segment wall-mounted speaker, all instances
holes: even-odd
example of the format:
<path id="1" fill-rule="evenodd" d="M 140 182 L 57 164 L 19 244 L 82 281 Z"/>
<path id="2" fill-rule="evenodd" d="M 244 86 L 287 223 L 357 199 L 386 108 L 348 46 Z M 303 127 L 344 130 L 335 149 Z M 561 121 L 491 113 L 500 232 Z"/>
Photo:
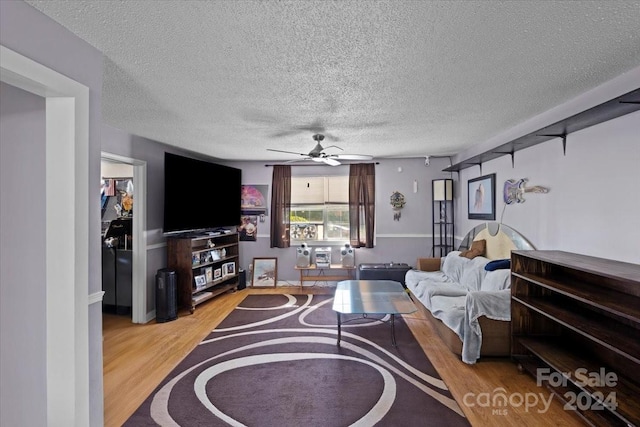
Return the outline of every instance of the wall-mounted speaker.
<path id="1" fill-rule="evenodd" d="M 355 267 L 355 256 L 353 248 L 349 244 L 345 244 L 345 245 L 341 250 L 341 263 L 343 267 Z"/>
<path id="2" fill-rule="evenodd" d="M 306 243 L 302 243 L 300 247 L 296 249 L 296 267 L 303 268 L 310 267 L 311 263 L 311 249 L 308 248 Z"/>

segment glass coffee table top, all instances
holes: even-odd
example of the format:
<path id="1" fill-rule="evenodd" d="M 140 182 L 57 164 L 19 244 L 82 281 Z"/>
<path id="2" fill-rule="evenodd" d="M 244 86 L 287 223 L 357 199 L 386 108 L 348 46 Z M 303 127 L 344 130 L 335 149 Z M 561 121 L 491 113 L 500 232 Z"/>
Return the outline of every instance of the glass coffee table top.
<path id="1" fill-rule="evenodd" d="M 333 305 L 333 310 L 339 313 L 346 314 L 407 314 L 415 312 L 417 309 L 413 302 L 403 287 L 399 282 L 388 280 L 346 280 L 338 283 L 336 289 Z"/>

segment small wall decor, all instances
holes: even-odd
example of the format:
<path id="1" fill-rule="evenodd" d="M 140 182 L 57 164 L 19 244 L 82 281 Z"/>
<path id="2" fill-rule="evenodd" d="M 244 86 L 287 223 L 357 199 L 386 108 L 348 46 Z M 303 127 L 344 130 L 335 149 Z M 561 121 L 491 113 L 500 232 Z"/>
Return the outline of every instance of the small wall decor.
<path id="1" fill-rule="evenodd" d="M 524 193 L 528 192 L 539 193 L 548 193 L 549 189 L 545 187 L 539 186 L 526 187 L 527 178 L 524 178 L 517 181 L 512 179 L 505 181 L 503 189 L 503 199 L 506 204 L 521 203 L 525 203 Z"/>
<path id="2" fill-rule="evenodd" d="M 394 220 L 399 222 L 401 215 L 400 211 L 404 206 L 406 204 L 404 195 L 398 191 L 392 193 L 390 200 L 390 204 L 392 205 L 394 212 Z"/>
<path id="3" fill-rule="evenodd" d="M 496 174 L 491 174 L 468 180 L 468 219 L 472 219 L 495 220 L 495 207 L 496 203 L 495 186 Z"/>
<path id="4" fill-rule="evenodd" d="M 268 215 L 267 203 L 268 185 L 241 185 L 241 210 L 243 215 Z"/>
<path id="5" fill-rule="evenodd" d="M 277 258 L 254 258 L 252 272 L 253 270 L 252 287 L 275 287 L 277 282 Z"/>
<path id="6" fill-rule="evenodd" d="M 237 228 L 239 235 L 239 241 L 256 241 L 257 239 L 258 220 L 258 216 L 252 215 L 243 215 L 241 218 L 241 224 Z"/>

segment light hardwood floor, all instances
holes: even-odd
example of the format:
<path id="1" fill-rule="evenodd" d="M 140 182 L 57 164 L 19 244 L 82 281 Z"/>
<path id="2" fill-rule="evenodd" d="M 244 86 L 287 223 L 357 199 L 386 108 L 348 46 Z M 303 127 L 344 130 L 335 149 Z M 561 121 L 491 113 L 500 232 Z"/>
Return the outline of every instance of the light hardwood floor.
<path id="1" fill-rule="evenodd" d="M 226 293 L 197 307 L 193 316 L 186 311 L 180 312 L 178 320 L 164 323 L 133 324 L 124 316 L 104 315 L 103 320 L 105 426 L 121 426 L 137 408 L 180 361 L 249 294 L 287 293 L 300 294 L 300 287 L 279 287 L 275 288 L 248 288 L 242 291 Z M 538 413 L 544 408 L 542 403 L 526 410 L 525 405 L 517 406 L 519 396 L 532 398 L 542 393 L 547 400 L 550 393 L 545 389 L 537 387 L 533 378 L 518 371 L 516 365 L 508 359 L 492 359 L 482 360 L 474 365 L 467 365 L 445 347 L 421 308 L 418 312 L 404 317 L 420 344 L 473 426 L 581 426 L 582 422 L 573 414 L 563 410 L 562 405 L 554 399 L 546 413 Z M 479 405 L 484 401 L 475 397 L 484 392 L 484 397 L 496 395 L 502 391 L 514 404 L 501 408 Z M 333 288 L 316 287 L 304 290 L 317 294 L 332 294 Z"/>

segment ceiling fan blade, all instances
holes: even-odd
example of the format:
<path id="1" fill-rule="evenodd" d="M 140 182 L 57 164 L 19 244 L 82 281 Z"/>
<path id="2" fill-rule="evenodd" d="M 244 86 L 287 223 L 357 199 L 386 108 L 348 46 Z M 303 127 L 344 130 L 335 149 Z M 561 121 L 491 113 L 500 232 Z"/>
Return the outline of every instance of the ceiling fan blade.
<path id="1" fill-rule="evenodd" d="M 286 161 L 283 163 L 287 164 L 294 163 L 305 161 L 311 160 L 308 158 L 298 158 L 300 159 L 295 159 Z"/>
<path id="2" fill-rule="evenodd" d="M 344 160 L 371 160 L 373 157 L 369 155 L 351 154 L 338 154 L 334 156 L 333 157 Z"/>
<path id="3" fill-rule="evenodd" d="M 267 149 L 267 151 L 278 152 L 290 154 L 294 154 L 303 156 L 307 156 L 307 154 L 295 152 L 287 151 L 283 150 L 271 149 Z"/>
<path id="4" fill-rule="evenodd" d="M 318 160 L 332 166 L 336 166 L 341 165 L 341 163 L 333 158 L 327 157 L 323 157 Z"/>

